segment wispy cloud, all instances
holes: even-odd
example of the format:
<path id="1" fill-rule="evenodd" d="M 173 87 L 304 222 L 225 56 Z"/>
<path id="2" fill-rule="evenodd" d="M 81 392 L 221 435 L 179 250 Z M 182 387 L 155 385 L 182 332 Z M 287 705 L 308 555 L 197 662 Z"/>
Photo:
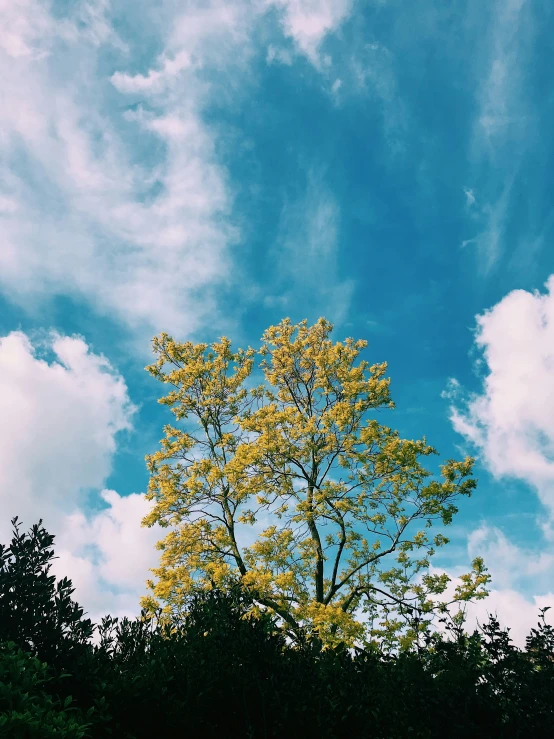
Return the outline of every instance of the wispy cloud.
<path id="1" fill-rule="evenodd" d="M 215 150 L 216 133 L 205 121 L 204 109 L 215 97 L 230 100 L 254 50 L 257 24 L 268 21 L 267 8 L 277 4 L 282 31 L 316 64 L 320 41 L 338 26 L 350 8 L 347 2 L 285 2 L 191 3 L 164 14 L 157 24 L 161 53 L 136 72 L 137 48 L 121 40 L 111 25 L 108 0 L 88 0 L 77 3 L 66 17 L 55 17 L 44 3 L 26 0 L 20 3 L 3 2 L 3 26 L 0 32 L 0 69 L 3 80 L 0 137 L 0 212 L 3 246 L 0 256 L 0 287 L 15 302 L 27 309 L 54 294 L 73 295 L 140 334 L 143 340 L 163 328 L 180 334 L 193 332 L 208 318 L 217 317 L 216 291 L 232 272 L 233 248 L 241 238 L 232 218 L 233 188 Z M 111 49 L 112 71 L 106 75 L 100 62 L 108 45 Z M 143 6 L 145 24 L 155 7 Z"/>
<path id="2" fill-rule="evenodd" d="M 237 236 L 229 224 L 230 192 L 224 171 L 217 162 L 212 134 L 203 123 L 201 113 L 203 91 L 185 48 L 164 60 L 160 67 L 143 77 L 117 74 L 111 78 L 120 91 L 150 100 L 165 79 L 165 96 L 142 113 L 121 118 L 119 112 L 107 112 L 107 99 L 114 94 L 110 81 L 96 75 L 98 44 L 110 42 L 111 33 L 60 24 L 45 16 L 40 25 L 40 48 L 14 59 L 3 56 L 5 92 L 1 111 L 6 182 L 10 207 L 2 222 L 4 246 L 0 258 L 0 283 L 7 294 L 22 305 L 53 293 L 85 297 L 100 313 L 108 313 L 136 330 L 157 331 L 164 325 L 171 330 L 192 330 L 212 306 L 209 289 L 226 278 L 228 249 Z M 160 152 L 152 162 L 138 160 L 129 140 Z M 31 49 L 37 34 L 24 25 L 17 49 Z M 188 86 L 188 94 L 176 102 L 174 84 Z M 207 23 L 198 32 L 217 33 L 217 29 Z M 31 8 L 19 9 L 23 22 Z M 206 288 L 203 301 L 197 300 L 197 292 Z M 196 38 L 196 51 L 207 39 Z M 99 23 L 88 5 L 93 21 Z"/>
<path id="3" fill-rule="evenodd" d="M 463 246 L 473 244 L 476 249 L 480 273 L 484 276 L 490 273 L 506 250 L 508 219 L 511 211 L 513 190 L 525 152 L 534 135 L 535 117 L 533 102 L 528 92 L 528 63 L 534 31 L 532 3 L 525 0 L 498 0 L 489 6 L 487 29 L 475 62 L 477 71 L 476 110 L 469 145 L 472 179 L 480 193 L 479 217 L 476 225 L 479 230 L 476 236 L 470 236 L 463 242 Z"/>
<path id="4" fill-rule="evenodd" d="M 477 253 L 479 269 L 482 276 L 487 275 L 497 262 L 503 251 L 511 199 L 511 193 L 513 185 L 513 177 L 509 177 L 505 183 L 499 196 L 491 202 L 477 203 L 472 189 L 465 189 L 466 204 L 471 210 L 473 228 L 479 231 L 476 235 L 462 241 L 461 247 L 473 246 Z"/>
<path id="5" fill-rule="evenodd" d="M 466 204 L 469 208 L 470 207 L 476 203 L 476 198 L 473 189 L 469 188 L 464 188 L 464 194 L 466 198 Z"/>
<path id="6" fill-rule="evenodd" d="M 478 94 L 479 107 L 475 124 L 475 147 L 484 148 L 489 156 L 494 156 L 495 148 L 507 138 L 513 139 L 516 134 L 522 135 L 529 122 L 529 102 L 525 95 L 524 84 L 523 57 L 527 54 L 530 35 L 532 32 L 530 3 L 526 0 L 499 0 L 494 4 L 494 8 L 490 21 L 490 38 L 486 63 L 487 67 Z"/>
<path id="7" fill-rule="evenodd" d="M 357 95 L 363 93 L 373 102 L 382 119 L 383 134 L 389 148 L 389 152 L 395 155 L 402 154 L 405 150 L 406 143 L 405 137 L 409 115 L 397 81 L 397 61 L 394 53 L 381 42 L 373 40 L 355 51 L 350 57 L 348 75 L 351 81 L 349 88 Z"/>
<path id="8" fill-rule="evenodd" d="M 286 204 L 282 210 L 278 237 L 273 252 L 273 257 L 280 279 L 275 286 L 280 293 L 266 296 L 266 305 L 278 305 L 286 312 L 294 311 L 296 317 L 301 318 L 305 315 L 315 319 L 322 314 L 337 323 L 344 320 L 353 293 L 353 281 L 340 278 L 339 250 L 340 238 L 340 209 L 336 199 L 326 183 L 322 172 L 310 171 L 307 176 L 306 190 L 302 196 Z"/>
<path id="9" fill-rule="evenodd" d="M 330 58 L 321 54 L 321 45 L 327 34 L 336 31 L 350 14 L 353 4 L 353 0 L 266 0 L 268 6 L 273 6 L 279 10 L 283 29 L 285 36 L 291 38 L 297 50 L 304 55 L 319 69 L 331 63 Z"/>

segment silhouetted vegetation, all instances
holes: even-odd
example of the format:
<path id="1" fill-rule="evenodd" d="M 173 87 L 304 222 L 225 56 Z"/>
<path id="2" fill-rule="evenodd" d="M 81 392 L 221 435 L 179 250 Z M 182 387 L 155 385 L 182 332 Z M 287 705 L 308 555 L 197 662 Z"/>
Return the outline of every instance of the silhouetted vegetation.
<path id="1" fill-rule="evenodd" d="M 73 600 L 70 580 L 58 581 L 49 573 L 54 553 L 52 536 L 39 524 L 22 535 L 16 521 L 10 547 L 0 547 L 0 737 L 121 737 L 126 739 L 148 737 L 383 737 L 551 737 L 554 717 L 554 630 L 545 623 L 543 609 L 538 625 L 528 637 L 525 652 L 514 647 L 495 619 L 470 636 L 452 623 L 447 636 L 428 633 L 420 647 L 396 656 L 337 647 L 328 650 L 308 634 L 292 647 L 271 616 L 248 617 L 250 600 L 238 586 L 227 592 L 192 593 L 184 620 L 163 625 L 159 620 L 106 618 L 95 628 Z"/>

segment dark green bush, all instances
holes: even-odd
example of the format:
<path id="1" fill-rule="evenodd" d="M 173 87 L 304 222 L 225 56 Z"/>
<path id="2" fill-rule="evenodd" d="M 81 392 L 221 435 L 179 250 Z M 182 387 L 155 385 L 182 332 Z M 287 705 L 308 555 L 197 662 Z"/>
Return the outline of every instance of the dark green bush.
<path id="1" fill-rule="evenodd" d="M 66 577 L 59 581 L 50 573 L 54 554 L 52 547 L 54 539 L 42 526 L 40 522 L 32 527 L 29 533 L 20 533 L 17 518 L 12 520 L 13 535 L 9 548 L 0 544 L 0 641 L 12 641 L 22 648 L 54 667 L 62 669 L 67 667 L 87 649 L 93 632 L 91 620 L 83 618 L 83 610 L 71 597 L 74 591 L 71 582 Z"/>
<path id="2" fill-rule="evenodd" d="M 0 736 L 12 739 L 81 739 L 88 736 L 89 723 L 81 711 L 72 706 L 72 697 L 68 695 L 63 699 L 52 697 L 45 688 L 53 679 L 51 669 L 44 663 L 20 649 L 12 642 L 0 643 Z"/>
<path id="3" fill-rule="evenodd" d="M 554 718 L 554 630 L 545 624 L 544 615 L 528 637 L 526 651 L 517 650 L 494 618 L 471 636 L 454 626 L 449 636 L 427 633 L 425 642 L 415 651 L 395 656 L 342 649 L 322 650 L 317 640 L 305 636 L 292 647 L 269 614 L 256 619 L 246 617 L 251 600 L 238 585 L 227 592 L 198 593 L 190 599 L 187 616 L 169 626 L 143 618 L 118 620 L 106 617 L 98 627 L 98 638 L 92 643 L 93 626 L 71 597 L 73 590 L 68 579 L 57 583 L 50 573 L 53 539 L 39 524 L 22 536 L 15 521 L 14 539 L 8 548 L 0 547 L 0 642 L 15 642 L 0 652 L 2 689 L 0 736 L 49 736 L 138 739 L 145 737 L 217 737 L 236 738 L 302 737 L 374 739 L 453 737 L 550 737 Z"/>

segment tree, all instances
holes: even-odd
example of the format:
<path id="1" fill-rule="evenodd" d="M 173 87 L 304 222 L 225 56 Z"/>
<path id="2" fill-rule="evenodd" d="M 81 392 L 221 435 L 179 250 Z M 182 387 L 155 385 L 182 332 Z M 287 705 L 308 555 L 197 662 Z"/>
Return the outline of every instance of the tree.
<path id="1" fill-rule="evenodd" d="M 308 626 L 326 645 L 338 642 L 409 648 L 431 621 L 434 612 L 450 605 L 437 599 L 447 588 L 449 576 L 427 574 L 431 555 L 449 540 L 439 533 L 430 541 L 429 530 L 437 520 L 448 526 L 457 510 L 455 500 L 473 491 L 472 460 L 448 461 L 441 467 L 442 479 L 436 479 L 419 461 L 437 453 L 425 440 L 408 441 L 373 417 L 379 409 L 393 408 L 385 363 L 370 365 L 359 357 L 367 341 L 331 342 L 332 325 L 322 318 L 310 327 L 305 320 L 295 325 L 287 318 L 263 333 L 261 350 L 233 350 L 227 337 L 213 344 L 179 343 L 164 333 L 152 341 L 157 361 L 145 369 L 172 390 L 158 402 L 170 407 L 181 426 L 165 426 L 160 450 L 147 457 L 150 479 L 147 496 L 155 505 L 142 524 L 170 527 L 169 533 L 158 545 L 162 556 L 143 606 L 152 612 L 163 602 L 165 614 L 180 612 L 195 588 L 225 588 L 238 579 L 256 598 L 255 609 L 268 609 L 278 615 L 293 640 L 301 625 Z M 484 598 L 489 578 L 481 558 L 476 558 L 450 603 Z M 262 383 L 254 385 L 255 357 L 261 357 Z"/>

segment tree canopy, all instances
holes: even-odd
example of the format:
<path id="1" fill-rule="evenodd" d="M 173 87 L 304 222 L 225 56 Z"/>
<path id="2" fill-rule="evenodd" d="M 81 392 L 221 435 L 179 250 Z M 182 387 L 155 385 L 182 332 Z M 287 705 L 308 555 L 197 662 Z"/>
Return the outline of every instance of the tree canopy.
<path id="1" fill-rule="evenodd" d="M 165 426 L 160 449 L 146 458 L 151 477 L 147 495 L 154 507 L 143 523 L 168 527 L 167 536 L 157 544 L 162 554 L 142 606 L 153 612 L 161 606 L 168 616 L 183 611 L 191 594 L 199 589 L 225 588 L 238 581 L 254 596 L 252 612 L 266 609 L 277 615 L 292 639 L 305 626 L 324 642 L 409 648 L 430 623 L 434 613 L 452 603 L 484 598 L 489 577 L 481 557 L 475 559 L 448 603 L 440 599 L 449 584 L 448 575 L 429 575 L 430 557 L 449 539 L 429 531 L 436 522 L 448 526 L 457 512 L 456 500 L 473 492 L 472 459 L 445 461 L 438 477 L 422 464 L 437 451 L 424 439 L 411 441 L 378 420 L 379 411 L 393 408 L 386 363 L 370 364 L 360 356 L 368 344 L 362 340 L 331 341 L 332 325 L 322 317 L 313 325 L 285 320 L 265 331 L 260 349 L 234 350 L 226 337 L 213 344 L 178 342 L 164 333 L 152 340 L 156 361 L 146 369 L 171 390 L 159 400 L 173 411 L 177 424 Z"/>

